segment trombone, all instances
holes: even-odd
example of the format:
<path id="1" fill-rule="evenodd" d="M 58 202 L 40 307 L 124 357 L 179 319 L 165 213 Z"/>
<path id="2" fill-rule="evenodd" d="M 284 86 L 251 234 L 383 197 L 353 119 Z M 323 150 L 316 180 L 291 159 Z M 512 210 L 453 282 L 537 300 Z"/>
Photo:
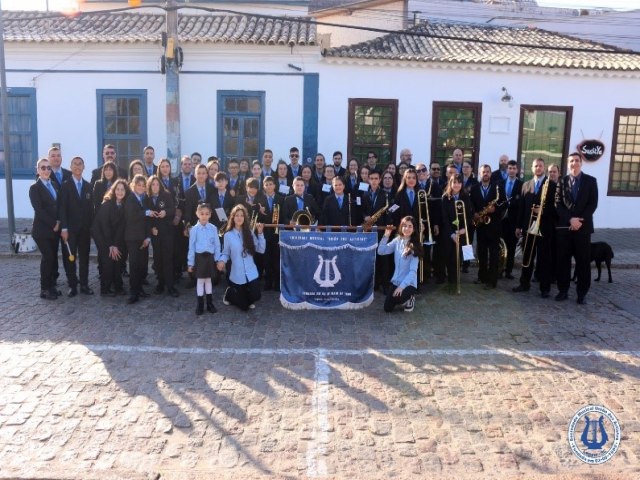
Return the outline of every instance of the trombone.
<path id="1" fill-rule="evenodd" d="M 523 257 L 522 267 L 527 268 L 531 266 L 535 250 L 535 246 L 537 237 L 542 237 L 541 228 L 541 221 L 548 190 L 549 182 L 547 178 L 542 188 L 539 205 L 532 205 L 530 217 L 527 231 L 525 235 L 522 249 Z M 538 212 L 536 214 L 536 208 L 538 208 Z"/>
<path id="2" fill-rule="evenodd" d="M 430 218 L 427 199 L 430 193 L 432 184 L 430 183 L 428 193 L 423 189 L 418 190 L 417 194 L 418 200 L 418 209 L 419 233 L 420 243 L 423 245 L 433 245 L 434 243 L 431 229 Z M 420 282 L 424 283 L 424 258 L 420 258 L 419 269 L 420 267 Z M 428 233 L 428 242 L 425 242 L 425 229 Z"/>
<path id="3" fill-rule="evenodd" d="M 455 203 L 456 219 L 454 223 L 457 226 L 456 235 L 456 291 L 459 296 L 461 293 L 461 272 L 460 243 L 458 231 L 460 230 L 460 215 L 462 215 L 465 232 L 465 239 L 466 245 L 470 245 L 469 236 L 467 223 L 466 208 L 463 200 L 457 200 Z"/>

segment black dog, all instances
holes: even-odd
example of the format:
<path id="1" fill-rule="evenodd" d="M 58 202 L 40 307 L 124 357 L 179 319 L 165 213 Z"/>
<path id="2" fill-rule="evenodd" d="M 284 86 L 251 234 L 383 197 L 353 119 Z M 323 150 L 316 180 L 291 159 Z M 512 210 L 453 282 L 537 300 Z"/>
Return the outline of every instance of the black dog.
<path id="1" fill-rule="evenodd" d="M 595 261 L 598 273 L 597 277 L 594 281 L 600 281 L 601 275 L 601 265 L 604 261 L 607 267 L 609 283 L 612 283 L 611 266 L 611 261 L 614 257 L 613 251 L 610 245 L 605 242 L 595 242 L 590 244 L 590 260 L 591 262 Z M 577 275 L 574 268 L 574 274 L 572 280 L 576 281 Z"/>

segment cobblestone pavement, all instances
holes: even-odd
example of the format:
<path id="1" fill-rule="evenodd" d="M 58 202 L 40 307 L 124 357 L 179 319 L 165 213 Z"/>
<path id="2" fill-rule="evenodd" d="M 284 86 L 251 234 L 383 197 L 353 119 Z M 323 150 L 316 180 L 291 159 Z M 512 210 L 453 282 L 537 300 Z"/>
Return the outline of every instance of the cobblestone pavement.
<path id="1" fill-rule="evenodd" d="M 614 269 L 614 283 L 593 282 L 587 306 L 576 306 L 574 292 L 568 302 L 558 303 L 532 294 L 511 294 L 515 281 L 501 280 L 497 291 L 488 293 L 471 284 L 471 274 L 465 276 L 462 297 L 448 296 L 431 284 L 419 298 L 414 313 L 382 314 L 382 298 L 362 311 L 318 313 L 283 311 L 274 293 L 267 291 L 255 310 L 246 315 L 220 303 L 220 290 L 214 291 L 219 313 L 195 317 L 193 291 L 182 290 L 182 297 L 155 296 L 128 308 L 123 300 L 82 296 L 50 302 L 38 298 L 38 258 L 2 258 L 0 265 L 0 478 L 105 479 L 317 478 L 558 479 L 583 478 L 640 479 L 640 308 L 637 299 L 640 269 Z M 588 404 L 605 405 L 617 416 L 623 432 L 619 450 L 608 463 L 588 467 L 573 455 L 566 440 L 569 422 L 578 409 Z"/>

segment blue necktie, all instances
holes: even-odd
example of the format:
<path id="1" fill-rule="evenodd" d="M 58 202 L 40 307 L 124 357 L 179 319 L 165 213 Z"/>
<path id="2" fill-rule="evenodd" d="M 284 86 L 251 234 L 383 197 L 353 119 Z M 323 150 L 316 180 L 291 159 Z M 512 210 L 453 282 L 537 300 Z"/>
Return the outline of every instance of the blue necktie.
<path id="1" fill-rule="evenodd" d="M 342 196 L 338 197 L 337 198 L 339 206 L 340 210 L 342 208 L 343 198 Z"/>
<path id="2" fill-rule="evenodd" d="M 414 200 L 414 194 L 413 190 L 409 190 L 408 193 L 409 198 L 410 206 L 413 206 Z"/>
<path id="3" fill-rule="evenodd" d="M 189 178 L 187 177 L 183 179 L 184 187 L 184 191 L 186 191 L 189 187 Z"/>
<path id="4" fill-rule="evenodd" d="M 486 187 L 482 186 L 482 189 L 483 199 L 486 199 L 488 193 L 489 187 Z"/>
<path id="5" fill-rule="evenodd" d="M 157 204 L 157 196 L 155 196 L 154 195 L 153 200 L 154 208 Z"/>
<path id="6" fill-rule="evenodd" d="M 80 181 L 78 181 L 76 185 L 77 185 L 78 196 L 81 197 L 82 195 L 82 182 Z"/>
<path id="7" fill-rule="evenodd" d="M 372 206 L 375 206 L 376 194 L 372 192 L 371 195 L 371 200 Z"/>
<path id="8" fill-rule="evenodd" d="M 224 201 L 224 195 L 219 195 L 220 208 L 221 207 L 223 207 Z"/>
<path id="9" fill-rule="evenodd" d="M 204 201 L 205 199 L 205 197 L 204 188 L 202 187 L 199 188 L 200 195 L 200 199 Z"/>
<path id="10" fill-rule="evenodd" d="M 576 201 L 578 192 L 578 181 L 577 177 L 570 177 L 571 181 L 570 180 L 572 193 L 572 198 L 574 202 Z"/>
<path id="11" fill-rule="evenodd" d="M 459 197 L 460 196 L 456 194 L 455 196 L 454 194 L 454 201 L 458 201 Z"/>
<path id="12" fill-rule="evenodd" d="M 297 204 L 298 210 L 302 210 L 304 205 L 303 201 L 300 197 L 296 197 L 297 199 Z"/>
<path id="13" fill-rule="evenodd" d="M 143 203 L 144 195 L 140 195 L 138 196 L 137 197 L 139 202 L 142 207 L 143 205 Z"/>
<path id="14" fill-rule="evenodd" d="M 46 183 L 46 186 L 55 201 L 57 199 L 57 195 L 50 181 Z"/>
<path id="15" fill-rule="evenodd" d="M 273 199 L 272 197 L 268 197 L 269 210 L 272 211 L 273 207 Z"/>
<path id="16" fill-rule="evenodd" d="M 507 196 L 510 197 L 511 197 L 511 194 L 513 185 L 513 181 L 509 180 L 507 184 Z"/>
<path id="17" fill-rule="evenodd" d="M 539 190 L 540 184 L 540 180 L 537 180 L 535 181 L 534 194 L 537 194 Z"/>
<path id="18" fill-rule="evenodd" d="M 169 189 L 169 180 L 170 179 L 166 178 L 164 179 L 163 180 L 164 184 L 167 189 Z"/>
<path id="19" fill-rule="evenodd" d="M 59 184 L 61 185 L 62 183 L 62 173 L 63 172 L 59 171 L 55 173 L 55 175 L 57 179 Z"/>

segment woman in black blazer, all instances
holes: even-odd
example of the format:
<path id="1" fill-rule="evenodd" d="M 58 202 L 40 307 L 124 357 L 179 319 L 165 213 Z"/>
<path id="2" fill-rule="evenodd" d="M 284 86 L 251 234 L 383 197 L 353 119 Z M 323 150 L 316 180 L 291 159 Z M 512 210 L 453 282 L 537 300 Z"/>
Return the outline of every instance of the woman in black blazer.
<path id="1" fill-rule="evenodd" d="M 416 221 L 419 217 L 419 207 L 416 184 L 417 186 L 417 171 L 412 167 L 405 170 L 402 180 L 394 199 L 394 204 L 398 206 L 398 207 L 393 214 L 395 226 L 398 226 L 401 219 L 407 216 L 412 216 Z"/>
<path id="2" fill-rule="evenodd" d="M 160 179 L 154 175 L 147 180 L 147 196 L 145 200 L 145 207 L 151 214 L 149 222 L 153 251 L 154 263 L 158 280 L 155 293 L 159 294 L 163 292 L 166 285 L 168 293 L 174 297 L 178 297 L 178 292 L 174 287 L 173 263 L 174 245 L 174 235 L 172 222 L 175 211 L 175 204 L 170 192 L 164 189 Z"/>
<path id="3" fill-rule="evenodd" d="M 142 283 L 147 265 L 145 263 L 148 259 L 148 248 L 150 241 L 148 218 L 152 213 L 145 208 L 146 178 L 139 174 L 134 176 L 130 184 L 131 194 L 125 199 L 125 241 L 129 256 L 130 296 L 128 300 L 129 304 L 137 302 L 139 298 L 149 296 L 142 288 Z"/>
<path id="4" fill-rule="evenodd" d="M 60 234 L 60 222 L 58 218 L 58 199 L 59 193 L 50 178 L 52 173 L 48 159 L 42 158 L 37 163 L 36 169 L 39 177 L 29 190 L 29 196 L 34 212 L 34 218 L 32 230 L 32 235 L 41 253 L 40 274 L 41 293 L 40 297 L 44 299 L 55 300 L 59 295 L 56 287 L 57 253 Z"/>
<path id="5" fill-rule="evenodd" d="M 111 187 L 118 177 L 116 166 L 114 163 L 108 162 L 103 165 L 101 173 L 101 178 L 95 182 L 93 189 L 94 212 L 97 213 L 103 201 L 106 194 L 110 191 Z"/>
<path id="6" fill-rule="evenodd" d="M 125 180 L 117 179 L 105 196 L 103 202 L 94 219 L 91 232 L 97 247 L 99 266 L 101 271 L 100 282 L 101 286 L 100 291 L 102 296 L 125 295 L 123 286 L 122 271 L 125 258 L 125 242 L 124 238 L 125 218 L 124 207 L 126 198 L 130 193 L 129 187 Z"/>

